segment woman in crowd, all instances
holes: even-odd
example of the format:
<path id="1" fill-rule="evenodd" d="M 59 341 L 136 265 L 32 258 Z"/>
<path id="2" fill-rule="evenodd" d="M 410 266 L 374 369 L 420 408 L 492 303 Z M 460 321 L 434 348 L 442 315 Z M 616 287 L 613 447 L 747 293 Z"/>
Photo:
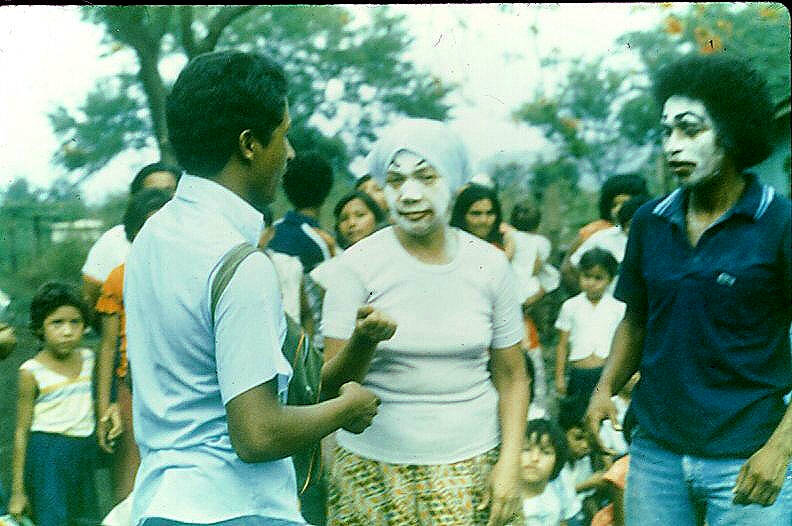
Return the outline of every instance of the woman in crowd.
<path id="1" fill-rule="evenodd" d="M 459 138 L 440 121 L 409 119 L 384 132 L 369 158 L 371 176 L 383 184 L 393 224 L 358 242 L 341 255 L 338 272 L 325 297 L 322 321 L 325 344 L 324 390 L 330 395 L 346 380 L 355 380 L 372 389 L 383 402 L 371 427 L 359 435 L 341 431 L 331 474 L 328 513 L 330 525 L 406 524 L 499 525 L 508 522 L 517 510 L 520 455 L 526 416 L 528 389 L 521 346 L 523 329 L 515 279 L 505 255 L 474 236 L 447 226 L 452 194 L 469 178 L 468 156 Z"/>

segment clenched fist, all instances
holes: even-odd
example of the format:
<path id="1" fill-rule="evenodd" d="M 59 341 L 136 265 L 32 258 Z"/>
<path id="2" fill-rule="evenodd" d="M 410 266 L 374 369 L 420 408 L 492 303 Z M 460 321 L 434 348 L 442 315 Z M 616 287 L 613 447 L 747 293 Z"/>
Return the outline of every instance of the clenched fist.
<path id="1" fill-rule="evenodd" d="M 376 415 L 380 400 L 375 394 L 354 381 L 350 381 L 341 386 L 339 393 L 340 398 L 344 400 L 348 403 L 347 413 L 348 417 L 343 428 L 346 430 L 356 434 L 362 433 L 366 428 L 370 426 L 373 419 Z"/>
<path id="2" fill-rule="evenodd" d="M 394 334 L 397 328 L 396 323 L 390 318 L 384 314 L 376 310 L 369 304 L 359 308 L 357 312 L 355 332 L 361 336 L 374 342 L 378 342 L 390 339 Z"/>

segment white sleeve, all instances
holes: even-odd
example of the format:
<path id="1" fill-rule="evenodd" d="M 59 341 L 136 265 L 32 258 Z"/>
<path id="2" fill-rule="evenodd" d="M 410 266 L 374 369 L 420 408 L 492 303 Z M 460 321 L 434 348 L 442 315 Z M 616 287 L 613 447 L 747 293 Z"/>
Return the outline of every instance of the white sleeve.
<path id="1" fill-rule="evenodd" d="M 499 281 L 495 291 L 495 297 L 493 307 L 493 332 L 491 348 L 495 350 L 508 348 L 520 342 L 524 337 L 525 330 L 522 316 L 521 303 L 517 297 L 518 287 L 518 282 L 511 267 L 503 255 Z"/>
<path id="2" fill-rule="evenodd" d="M 224 404 L 252 388 L 278 377 L 278 394 L 284 396 L 292 368 L 284 357 L 281 350 L 286 328 L 277 275 L 273 263 L 262 253 L 254 253 L 246 258 L 239 266 L 218 301 L 215 313 L 215 357 L 221 397 Z"/>
<path id="3" fill-rule="evenodd" d="M 95 280 L 103 283 L 111 271 L 125 260 L 131 245 L 126 238 L 122 225 L 117 225 L 101 235 L 94 244 L 89 251 L 85 262 L 81 270 L 82 274 Z"/>
<path id="4" fill-rule="evenodd" d="M 557 329 L 568 332 L 571 330 L 572 324 L 572 309 L 571 298 L 563 303 L 561 308 L 557 319 L 554 326 Z"/>
<path id="5" fill-rule="evenodd" d="M 355 326 L 357 309 L 364 305 L 368 296 L 366 288 L 360 278 L 346 262 L 338 261 L 332 273 L 332 278 L 328 284 L 323 302 L 321 326 L 321 332 L 325 338 L 333 338 L 345 340 L 350 338 Z"/>

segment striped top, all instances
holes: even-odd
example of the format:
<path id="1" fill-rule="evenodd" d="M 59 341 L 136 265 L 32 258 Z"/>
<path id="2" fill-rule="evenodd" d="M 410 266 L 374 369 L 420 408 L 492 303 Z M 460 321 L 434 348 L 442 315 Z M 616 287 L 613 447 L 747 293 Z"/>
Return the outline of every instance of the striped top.
<path id="1" fill-rule="evenodd" d="M 95 421 L 92 393 L 92 378 L 94 366 L 94 353 L 87 348 L 77 349 L 81 356 L 83 365 L 77 378 L 70 378 L 49 369 L 34 358 L 23 363 L 20 368 L 32 373 L 36 382 L 38 394 L 35 400 L 31 431 L 54 433 L 76 437 L 85 437 L 94 433 Z"/>

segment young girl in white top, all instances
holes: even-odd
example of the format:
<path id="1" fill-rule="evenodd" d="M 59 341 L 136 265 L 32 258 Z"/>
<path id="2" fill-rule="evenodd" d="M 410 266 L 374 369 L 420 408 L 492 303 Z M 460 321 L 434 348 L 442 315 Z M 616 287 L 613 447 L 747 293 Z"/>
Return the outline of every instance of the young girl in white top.
<path id="1" fill-rule="evenodd" d="M 611 253 L 603 249 L 596 248 L 584 253 L 580 260 L 580 273 L 579 282 L 582 292 L 564 302 L 555 325 L 559 332 L 559 340 L 556 352 L 555 384 L 559 395 L 566 395 L 581 406 L 585 406 L 598 380 L 609 352 L 613 335 L 625 312 L 625 304 L 614 298 L 607 290 L 617 271 L 618 263 Z M 567 361 L 569 361 L 569 384 L 565 377 Z"/>
<path id="2" fill-rule="evenodd" d="M 12 476 L 12 492 L 8 511 L 16 517 L 30 513 L 37 526 L 60 526 L 71 523 L 93 509 L 94 494 L 92 486 L 96 445 L 93 436 L 95 425 L 92 379 L 94 364 L 93 351 L 80 347 L 88 312 L 78 294 L 69 286 L 59 283 L 47 283 L 38 290 L 31 303 L 31 327 L 43 344 L 36 356 L 20 365 Z"/>
<path id="3" fill-rule="evenodd" d="M 568 520 L 576 515 L 581 510 L 578 501 L 569 497 L 567 489 L 560 483 L 559 474 L 566 461 L 567 453 L 566 441 L 563 434 L 556 424 L 546 419 L 535 419 L 528 422 L 525 435 L 525 440 L 521 457 L 521 473 L 520 477 L 521 495 L 521 523 L 527 526 L 566 526 Z"/>

